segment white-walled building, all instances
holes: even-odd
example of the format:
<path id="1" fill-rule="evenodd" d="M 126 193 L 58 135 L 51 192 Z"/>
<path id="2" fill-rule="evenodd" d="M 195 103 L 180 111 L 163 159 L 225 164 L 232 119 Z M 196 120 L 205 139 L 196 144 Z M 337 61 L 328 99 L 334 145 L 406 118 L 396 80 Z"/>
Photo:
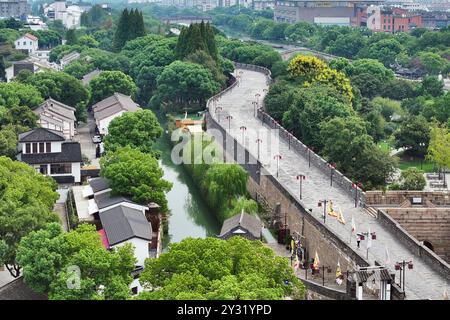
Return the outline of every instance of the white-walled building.
<path id="1" fill-rule="evenodd" d="M 38 128 L 21 134 L 19 134 L 18 154 L 17 159 L 26 163 L 33 167 L 42 174 L 53 177 L 59 183 L 79 183 L 81 180 L 81 167 L 82 157 L 80 145 L 78 142 L 67 141 L 62 132 L 52 130 L 44 128 Z"/>
<path id="2" fill-rule="evenodd" d="M 33 111 L 39 118 L 37 122 L 41 127 L 62 132 L 67 140 L 72 140 L 75 134 L 75 124 L 76 120 L 75 113 L 76 109 L 53 99 L 49 98 L 37 108 Z"/>
<path id="3" fill-rule="evenodd" d="M 139 105 L 132 100 L 130 96 L 127 96 L 120 93 L 114 93 L 113 95 L 97 103 L 92 107 L 94 114 L 95 121 L 100 134 L 104 135 L 108 134 L 108 127 L 110 122 L 115 118 L 121 115 L 125 112 L 132 112 L 136 111 L 140 109 Z"/>
<path id="4" fill-rule="evenodd" d="M 38 50 L 38 38 L 35 36 L 28 33 L 27 33 L 14 41 L 16 50 L 23 50 L 27 52 L 29 54 L 31 54 Z"/>
<path id="5" fill-rule="evenodd" d="M 49 20 L 61 20 L 63 24 L 67 29 L 76 28 L 80 27 L 81 14 L 86 10 L 79 6 L 73 5 L 69 5 L 64 1 L 57 1 L 48 5 L 44 9 L 44 13 Z"/>

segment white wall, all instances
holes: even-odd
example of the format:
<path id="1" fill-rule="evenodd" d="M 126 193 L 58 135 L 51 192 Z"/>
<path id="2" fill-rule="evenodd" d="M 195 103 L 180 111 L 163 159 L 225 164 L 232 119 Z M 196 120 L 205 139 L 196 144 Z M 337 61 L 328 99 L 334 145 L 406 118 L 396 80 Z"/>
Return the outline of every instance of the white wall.
<path id="1" fill-rule="evenodd" d="M 51 153 L 57 153 L 61 152 L 61 146 L 62 142 L 51 142 Z M 26 152 L 26 143 L 20 143 L 19 146 L 19 150 L 22 150 L 22 153 L 25 154 Z M 31 151 L 33 150 L 32 143 L 30 143 L 31 145 Z M 39 142 L 37 142 L 38 146 L 38 152 L 39 150 Z M 45 153 L 47 153 L 46 151 Z"/>
<path id="2" fill-rule="evenodd" d="M 121 111 L 109 117 L 102 119 L 99 121 L 97 121 L 97 126 L 99 130 L 100 134 L 105 135 L 109 134 L 108 133 L 108 127 L 110 122 L 115 118 L 123 114 L 126 111 Z"/>
<path id="3" fill-rule="evenodd" d="M 38 41 L 34 41 L 26 37 L 21 37 L 15 41 L 15 48 L 19 50 L 27 50 L 29 54 L 30 53 L 34 53 L 37 49 L 38 51 Z"/>
<path id="4" fill-rule="evenodd" d="M 140 266 L 144 266 L 145 259 L 149 258 L 149 241 L 138 238 L 133 238 L 121 243 L 114 246 L 112 247 L 117 247 L 125 245 L 127 243 L 131 243 L 134 247 L 134 254 L 137 260 L 137 261 L 136 265 Z"/>

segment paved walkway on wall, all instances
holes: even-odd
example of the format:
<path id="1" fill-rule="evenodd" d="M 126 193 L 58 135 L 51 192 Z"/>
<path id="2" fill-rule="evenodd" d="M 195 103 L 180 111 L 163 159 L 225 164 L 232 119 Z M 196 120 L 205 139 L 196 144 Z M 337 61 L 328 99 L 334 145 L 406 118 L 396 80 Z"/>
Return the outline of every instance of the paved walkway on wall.
<path id="1" fill-rule="evenodd" d="M 307 179 L 303 181 L 303 196 L 301 201 L 307 209 L 311 208 L 313 214 L 318 220 L 322 221 L 323 208 L 318 208 L 318 202 L 325 199 L 332 200 L 334 209 L 341 209 L 346 221 L 345 226 L 331 216 L 327 216 L 326 223 L 329 228 L 343 240 L 347 242 L 351 241 L 350 245 L 355 251 L 359 251 L 362 256 L 366 257 L 366 241 L 361 241 L 361 248 L 357 249 L 355 236 L 351 237 L 351 216 L 354 216 L 357 232 L 376 232 L 378 238 L 372 241 L 372 245 L 368 254 L 368 261 L 373 265 L 375 260 L 386 263 L 386 247 L 389 253 L 389 261 L 386 266 L 394 273 L 394 265 L 396 261 L 413 260 L 414 264 L 414 270 L 406 270 L 406 299 L 442 299 L 445 289 L 450 290 L 450 282 L 432 269 L 417 257 L 392 234 L 362 208 L 355 208 L 354 201 L 340 187 L 330 186 L 330 176 L 324 173 L 312 165 L 308 167 L 308 159 L 290 149 L 287 142 L 279 140 L 279 154 L 283 157 L 279 162 L 279 180 L 284 186 L 288 190 L 299 198 L 299 182 L 294 178 L 299 174 L 305 174 Z M 244 70 L 235 70 L 235 75 L 242 74 L 242 80 L 240 84 L 221 97 L 217 104 L 224 109 L 216 115 L 212 109 L 210 114 L 217 119 L 218 114 L 224 127 L 240 143 L 243 135 L 240 127 L 245 126 L 244 138 L 247 147 L 253 156 L 257 157 L 257 145 L 256 140 L 259 136 L 263 141 L 260 145 L 260 159 L 264 166 L 272 175 L 276 176 L 277 166 L 274 153 L 267 152 L 265 137 L 272 130 L 254 116 L 254 107 L 252 103 L 255 99 L 255 94 L 260 93 L 259 102 L 263 100 L 265 94 L 263 90 L 267 88 L 265 75 L 259 72 Z M 227 114 L 233 117 L 230 121 L 226 120 Z M 396 272 L 396 281 L 398 282 L 398 272 Z M 318 252 L 320 258 L 322 252 Z"/>

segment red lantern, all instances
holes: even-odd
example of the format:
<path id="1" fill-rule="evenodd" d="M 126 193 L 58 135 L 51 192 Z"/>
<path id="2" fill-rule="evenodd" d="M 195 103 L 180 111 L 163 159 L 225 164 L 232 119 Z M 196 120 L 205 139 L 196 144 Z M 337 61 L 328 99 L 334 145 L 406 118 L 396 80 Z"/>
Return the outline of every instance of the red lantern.
<path id="1" fill-rule="evenodd" d="M 408 264 L 408 269 L 413 269 L 413 264 L 414 263 L 410 262 Z"/>
<path id="2" fill-rule="evenodd" d="M 376 234 L 374 233 L 370 234 L 372 235 L 372 239 L 375 240 L 376 240 Z"/>
<path id="3" fill-rule="evenodd" d="M 395 264 L 395 270 L 398 270 L 396 271 L 400 270 L 400 266 L 397 262 L 397 264 Z"/>
<path id="4" fill-rule="evenodd" d="M 318 207 L 322 207 L 322 202 L 318 202 Z"/>

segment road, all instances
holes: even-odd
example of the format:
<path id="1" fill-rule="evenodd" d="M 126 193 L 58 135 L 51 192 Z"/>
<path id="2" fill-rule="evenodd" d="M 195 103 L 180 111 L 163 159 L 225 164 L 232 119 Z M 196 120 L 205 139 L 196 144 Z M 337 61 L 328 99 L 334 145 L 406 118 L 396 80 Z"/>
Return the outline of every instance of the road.
<path id="1" fill-rule="evenodd" d="M 318 201 L 325 199 L 332 200 L 334 208 L 340 208 L 347 222 L 344 226 L 332 217 L 328 217 L 326 224 L 343 240 L 347 242 L 351 241 L 350 245 L 356 251 L 360 250 L 362 255 L 366 255 L 366 241 L 362 241 L 361 249 L 357 248 L 355 240 L 350 238 L 351 232 L 350 220 L 353 214 L 358 232 L 376 232 L 378 238 L 372 241 L 372 245 L 368 254 L 368 261 L 373 265 L 375 260 L 382 262 L 386 262 L 386 248 L 388 248 L 390 258 L 387 267 L 394 273 L 394 265 L 396 261 L 408 260 L 413 259 L 415 269 L 406 271 L 406 299 L 442 299 L 444 291 L 450 289 L 450 282 L 432 269 L 406 247 L 390 232 L 378 223 L 377 219 L 366 213 L 363 209 L 354 207 L 354 201 L 341 188 L 330 187 L 330 177 L 312 165 L 309 169 L 307 158 L 289 149 L 287 141 L 279 140 L 279 154 L 283 156 L 279 163 L 279 181 L 290 191 L 294 194 L 298 194 L 299 186 L 295 176 L 301 173 L 307 175 L 303 187 L 303 199 L 301 200 L 306 208 L 311 208 L 314 216 L 321 222 L 323 209 L 317 207 Z M 243 134 L 239 127 L 246 126 L 247 130 L 243 133 L 247 148 L 252 155 L 257 157 L 257 146 L 255 142 L 258 137 L 265 137 L 270 135 L 271 129 L 262 123 L 254 115 L 254 108 L 252 103 L 255 99 L 255 94 L 259 93 L 261 102 L 267 85 L 265 75 L 259 72 L 244 70 L 235 70 L 235 75 L 242 74 L 242 80 L 240 84 L 221 97 L 218 103 L 224 110 L 219 114 L 211 113 L 215 119 L 219 115 L 224 126 L 238 141 L 242 141 Z M 264 166 L 272 175 L 276 176 L 277 166 L 273 151 L 269 152 L 264 141 L 260 146 L 260 159 Z M 232 119 L 229 123 L 225 119 L 225 115 L 232 115 Z"/>

